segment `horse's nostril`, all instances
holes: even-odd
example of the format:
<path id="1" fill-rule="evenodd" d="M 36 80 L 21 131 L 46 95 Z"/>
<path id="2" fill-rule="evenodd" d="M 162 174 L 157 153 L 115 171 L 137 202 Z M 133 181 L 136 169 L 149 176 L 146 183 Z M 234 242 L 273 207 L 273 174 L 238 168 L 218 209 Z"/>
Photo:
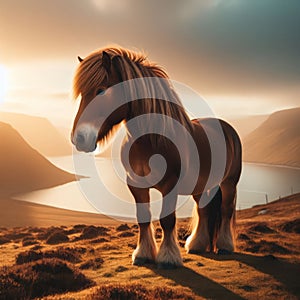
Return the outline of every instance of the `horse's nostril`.
<path id="1" fill-rule="evenodd" d="M 79 133 L 78 135 L 77 133 L 76 139 L 76 143 L 79 144 L 83 144 L 85 140 L 85 138 L 83 134 Z"/>

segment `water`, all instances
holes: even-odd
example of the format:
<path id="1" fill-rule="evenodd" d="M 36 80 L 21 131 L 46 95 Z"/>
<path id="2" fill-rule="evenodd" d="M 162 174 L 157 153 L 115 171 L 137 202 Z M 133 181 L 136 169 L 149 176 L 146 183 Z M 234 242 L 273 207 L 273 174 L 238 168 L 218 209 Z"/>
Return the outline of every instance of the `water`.
<path id="1" fill-rule="evenodd" d="M 99 212 L 114 216 L 118 216 L 122 215 L 125 218 L 134 218 L 135 212 L 135 207 L 132 196 L 121 178 L 125 176 L 119 161 L 101 158 L 94 159 L 92 156 L 85 156 L 82 165 L 87 166 L 91 161 L 96 163 L 94 178 L 83 178 L 79 181 L 69 183 L 56 187 L 33 192 L 15 197 L 17 199 L 73 210 L 89 212 Z M 300 192 L 300 169 L 276 166 L 252 164 L 244 163 L 241 178 L 238 186 L 237 209 L 242 209 L 249 208 L 255 205 L 273 201 L 281 197 Z M 190 215 L 194 204 L 193 199 L 186 197 L 179 197 L 178 210 L 177 215 L 180 217 L 185 217 Z M 49 158 L 55 165 L 67 171 L 74 173 L 73 157 L 61 157 Z M 151 205 L 154 218 L 158 218 L 161 207 L 161 195 L 154 189 L 151 193 Z M 79 166 L 76 173 L 82 175 L 86 176 L 91 174 Z M 115 175 L 117 171 L 120 175 Z"/>
<path id="2" fill-rule="evenodd" d="M 273 201 L 291 194 L 300 192 L 300 168 L 292 168 L 280 166 L 276 166 L 256 164 L 244 163 L 241 178 L 238 187 L 238 197 L 237 208 L 242 209 L 251 207 L 255 205 Z"/>

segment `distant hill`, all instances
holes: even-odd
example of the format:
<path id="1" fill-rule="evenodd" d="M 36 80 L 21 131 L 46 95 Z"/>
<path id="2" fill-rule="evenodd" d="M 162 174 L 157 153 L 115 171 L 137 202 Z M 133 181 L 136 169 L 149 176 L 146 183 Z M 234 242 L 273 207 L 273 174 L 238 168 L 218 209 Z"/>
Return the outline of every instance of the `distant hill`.
<path id="1" fill-rule="evenodd" d="M 18 193 L 28 192 L 34 190 L 56 186 L 75 180 L 75 176 L 64 171 L 58 168 L 52 164 L 45 158 L 30 146 L 14 128 L 8 124 L 0 122 L 0 138 L 1 142 L 0 147 L 0 196 L 6 196 Z"/>
<path id="2" fill-rule="evenodd" d="M 45 156 L 63 156 L 72 154 L 72 146 L 61 133 L 61 132 L 54 127 L 49 120 L 45 118 L 16 113 L 0 112 L 0 121 L 7 123 L 13 126 L 31 146 L 37 150 Z"/>
<path id="3" fill-rule="evenodd" d="M 267 115 L 250 115 L 252 116 L 247 116 L 236 119 L 229 119 L 228 121 L 235 129 L 238 133 L 241 139 L 245 137 L 262 124 L 269 116 Z"/>
<path id="4" fill-rule="evenodd" d="M 274 113 L 255 130 L 243 139 L 244 161 L 260 163 L 284 165 L 296 167 L 300 167 L 300 107 L 297 108 L 280 111 Z"/>

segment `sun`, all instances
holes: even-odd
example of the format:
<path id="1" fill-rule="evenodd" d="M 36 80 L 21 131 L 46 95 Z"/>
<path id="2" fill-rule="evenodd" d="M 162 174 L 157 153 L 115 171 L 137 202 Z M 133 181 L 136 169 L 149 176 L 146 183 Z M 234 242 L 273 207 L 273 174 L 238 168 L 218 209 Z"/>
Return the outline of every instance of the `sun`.
<path id="1" fill-rule="evenodd" d="M 4 102 L 4 98 L 8 89 L 8 72 L 6 68 L 2 65 L 0 63 L 0 103 Z"/>

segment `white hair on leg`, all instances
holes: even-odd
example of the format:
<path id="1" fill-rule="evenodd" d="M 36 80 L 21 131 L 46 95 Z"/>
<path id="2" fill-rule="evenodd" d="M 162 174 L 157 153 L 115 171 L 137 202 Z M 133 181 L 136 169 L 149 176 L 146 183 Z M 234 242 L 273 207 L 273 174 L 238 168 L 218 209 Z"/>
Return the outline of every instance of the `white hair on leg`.
<path id="1" fill-rule="evenodd" d="M 236 194 L 236 186 L 230 182 L 226 182 L 221 184 L 221 188 L 223 197 L 222 218 L 221 225 L 219 233 L 216 244 L 218 250 L 224 250 L 228 252 L 234 252 L 234 247 L 233 230 L 235 223 L 235 216 Z"/>
<path id="2" fill-rule="evenodd" d="M 216 244 L 218 249 L 225 250 L 230 251 L 228 252 L 233 252 L 234 250 L 233 236 L 232 235 L 231 223 L 230 219 L 226 218 L 225 217 L 222 221 L 220 230 L 219 235 L 217 239 L 217 243 Z"/>
<path id="3" fill-rule="evenodd" d="M 184 264 L 183 263 L 176 235 L 176 229 L 175 229 L 169 234 L 164 233 L 163 241 L 162 241 L 156 260 L 157 263 L 163 265 L 181 266 Z"/>
<path id="4" fill-rule="evenodd" d="M 153 225 L 152 224 L 144 228 L 140 228 L 140 232 L 139 241 L 137 247 L 134 251 L 132 255 L 132 258 L 133 264 L 140 264 L 153 261 L 154 262 L 156 258 L 157 252 L 157 247 L 154 235 Z"/>
<path id="5" fill-rule="evenodd" d="M 205 216 L 199 217 L 200 211 L 197 204 L 196 203 L 195 209 L 193 215 L 193 229 L 191 235 L 187 238 L 186 242 L 185 247 L 188 253 L 199 252 L 205 252 L 210 244 L 210 240 L 208 226 L 208 218 Z"/>

